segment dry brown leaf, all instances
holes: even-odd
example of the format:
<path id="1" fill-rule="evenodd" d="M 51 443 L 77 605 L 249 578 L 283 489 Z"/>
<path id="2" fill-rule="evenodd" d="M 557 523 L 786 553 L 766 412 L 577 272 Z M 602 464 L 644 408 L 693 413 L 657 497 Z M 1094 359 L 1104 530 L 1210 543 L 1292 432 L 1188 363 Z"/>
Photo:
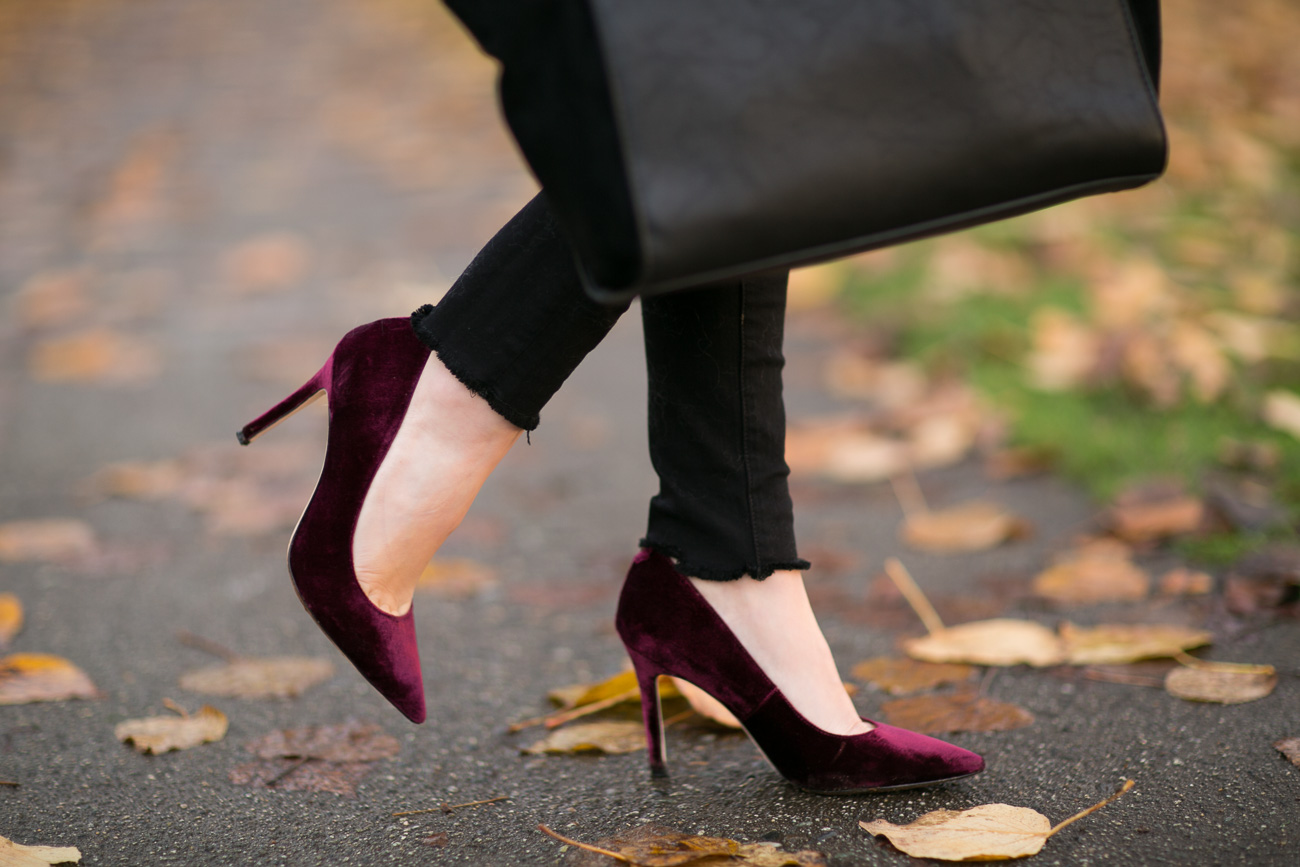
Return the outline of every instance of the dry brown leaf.
<path id="1" fill-rule="evenodd" d="M 964 732 L 1008 731 L 1031 725 L 1035 721 L 1032 714 L 1016 705 L 997 701 L 981 696 L 971 689 L 948 695 L 932 694 L 893 700 L 882 705 L 881 711 L 888 722 L 893 725 L 928 734 Z"/>
<path id="2" fill-rule="evenodd" d="M 1177 656 L 1181 652 L 1211 643 L 1213 636 L 1207 631 L 1166 624 L 1107 624 L 1089 628 L 1066 622 L 1060 625 L 1060 634 L 1064 647 L 1067 663 L 1075 665 L 1111 664 L 1139 661 L 1145 659 Z"/>
<path id="3" fill-rule="evenodd" d="M 0 658 L 0 706 L 46 701 L 59 701 L 77 698 L 99 698 L 99 692 L 87 675 L 70 661 L 54 655 L 35 653 L 19 653 Z"/>
<path id="4" fill-rule="evenodd" d="M 903 695 L 919 692 L 948 684 L 961 683 L 974 675 L 976 670 L 971 665 L 923 662 L 905 658 L 877 657 L 856 663 L 851 672 L 852 676 L 870 682 L 890 695 Z"/>
<path id="5" fill-rule="evenodd" d="M 1205 572 L 1188 569 L 1184 567 L 1178 567 L 1164 574 L 1159 580 L 1159 590 L 1162 595 L 1171 596 L 1181 596 L 1204 595 L 1210 593 L 1214 586 L 1214 580 L 1212 576 Z"/>
<path id="6" fill-rule="evenodd" d="M 887 479 L 907 469 L 910 461 L 907 443 L 881 436 L 859 421 L 839 418 L 811 421 L 791 428 L 787 433 L 785 456 L 793 471 L 819 476 L 842 483 L 864 483 Z"/>
<path id="7" fill-rule="evenodd" d="M 962 408 L 951 412 L 938 414 L 918 420 L 907 430 L 908 456 L 911 466 L 918 469 L 929 469 L 950 466 L 963 460 L 975 444 L 979 431 L 978 418 Z"/>
<path id="8" fill-rule="evenodd" d="M 24 846 L 0 835 L 0 867 L 50 867 L 54 865 L 69 863 L 80 863 L 81 852 L 75 847 Z"/>
<path id="9" fill-rule="evenodd" d="M 28 329 L 39 329 L 60 326 L 78 319 L 92 310 L 92 301 L 88 289 L 90 271 L 80 268 L 38 273 L 27 280 L 12 298 L 16 322 Z"/>
<path id="10" fill-rule="evenodd" d="M 261 759 L 311 759 L 337 763 L 370 762 L 395 756 L 401 751 L 397 739 L 387 734 L 376 724 L 352 720 L 345 723 L 305 727 L 296 729 L 277 730 L 246 744 L 246 749 Z"/>
<path id="11" fill-rule="evenodd" d="M 179 461 L 172 460 L 154 461 L 127 461 L 114 463 L 104 466 L 89 479 L 86 485 L 89 494 L 98 497 L 115 497 L 148 500 L 160 499 L 176 495 L 179 491 L 185 478 L 183 469 Z"/>
<path id="12" fill-rule="evenodd" d="M 994 503 L 984 501 L 971 501 L 954 507 L 908 515 L 899 534 L 903 541 L 917 549 L 946 552 L 978 551 L 995 547 L 1010 539 L 1023 536 L 1027 531 L 1027 523 Z"/>
<path id="13" fill-rule="evenodd" d="M 1085 547 L 1062 558 L 1060 562 L 1038 574 L 1033 580 L 1032 587 L 1034 595 L 1060 603 L 1089 604 L 1105 602 L 1136 601 L 1148 597 L 1150 583 L 1146 572 L 1130 561 L 1127 555 L 1094 545 Z"/>
<path id="14" fill-rule="evenodd" d="M 221 740 L 227 732 L 228 720 L 224 713 L 209 705 L 204 705 L 194 714 L 159 716 L 124 721 L 115 727 L 114 734 L 120 742 L 133 744 L 136 749 L 145 754 L 159 754 L 170 751 L 188 749 L 202 744 Z"/>
<path id="15" fill-rule="evenodd" d="M 1001 804 L 988 804 L 961 811 L 938 810 L 927 813 L 908 825 L 897 825 L 884 821 L 860 822 L 860 826 L 872 835 L 885 835 L 896 848 L 914 857 L 954 861 L 975 861 L 1006 860 L 1034 855 L 1041 850 L 1048 838 L 1070 824 L 1111 803 L 1133 787 L 1133 780 L 1127 780 L 1117 792 L 1103 801 L 1053 826 L 1045 816 L 1032 809 Z"/>
<path id="16" fill-rule="evenodd" d="M 42 382 L 64 382 L 110 384 L 129 384 L 151 379 L 161 371 L 161 357 L 155 348 L 143 342 L 141 338 L 105 328 L 95 327 L 65 336 L 43 340 L 34 347 L 28 358 L 28 369 L 35 380 Z"/>
<path id="17" fill-rule="evenodd" d="M 1292 392 L 1278 389 L 1271 391 L 1266 395 L 1263 407 L 1263 418 L 1268 425 L 1300 438 L 1300 396 Z"/>
<path id="18" fill-rule="evenodd" d="M 715 838 L 689 834 L 648 823 L 588 845 L 568 838 L 539 825 L 543 832 L 574 847 L 563 862 L 570 867 L 597 867 L 609 863 L 609 858 L 640 867 L 686 867 L 697 864 L 733 864 L 745 867 L 824 867 L 827 863 L 822 854 L 812 851 L 786 852 L 774 843 L 747 844 L 724 838 Z"/>
<path id="19" fill-rule="evenodd" d="M 464 599 L 469 598 L 495 585 L 497 578 L 495 571 L 489 566 L 468 558 L 436 558 L 427 565 L 418 580 L 415 590 L 453 599 Z"/>
<path id="20" fill-rule="evenodd" d="M 297 697 L 311 687 L 332 677 L 335 669 L 331 663 L 323 659 L 308 657 L 271 657 L 267 658 L 239 658 L 222 665 L 187 672 L 180 677 L 179 684 L 184 689 L 200 693 L 252 699 Z"/>
<path id="21" fill-rule="evenodd" d="M 1293 737 L 1284 739 L 1274 742 L 1273 746 L 1283 754 L 1285 758 L 1297 767 L 1300 767 L 1300 737 Z"/>
<path id="22" fill-rule="evenodd" d="M 1006 480 L 1041 474 L 1050 470 L 1056 463 L 1056 455 L 1048 450 L 1037 448 L 1021 447 L 1000 449 L 988 455 L 984 462 L 984 472 L 990 478 L 996 480 Z"/>
<path id="23" fill-rule="evenodd" d="M 1120 538 L 1130 542 L 1145 542 L 1193 532 L 1201 525 L 1204 518 L 1204 503 L 1197 497 L 1179 496 L 1156 501 L 1117 504 L 1111 508 L 1109 515 L 1111 531 Z"/>
<path id="24" fill-rule="evenodd" d="M 81 520 L 55 518 L 17 521 L 0 524 L 0 561 L 63 561 L 90 557 L 96 550 L 95 535 L 89 525 Z"/>
<path id="25" fill-rule="evenodd" d="M 1100 351 L 1101 336 L 1092 328 L 1082 323 L 1070 313 L 1055 308 L 1042 308 L 1034 313 L 1031 322 L 1033 337 L 1033 349 L 1026 360 L 1030 381 L 1034 387 L 1047 391 L 1059 391 L 1074 388 L 1085 383 L 1096 367 Z"/>
<path id="26" fill-rule="evenodd" d="M 906 653 L 916 659 L 932 662 L 968 663 L 977 665 L 1008 666 L 1023 664 L 1039 667 L 1057 665 L 1065 660 L 1065 650 L 1058 636 L 1042 625 L 1029 621 L 1001 618 L 963 624 L 947 628 L 923 637 L 906 640 L 903 644 Z"/>
<path id="27" fill-rule="evenodd" d="M 22 603 L 15 594 L 7 592 L 0 592 L 0 649 L 5 648 L 21 630 L 24 620 L 24 613 Z"/>
<path id="28" fill-rule="evenodd" d="M 371 762 L 329 762 L 306 758 L 288 759 L 264 759 L 237 766 L 228 773 L 228 780 L 235 785 L 290 791 L 306 791 L 328 793 L 355 799 L 357 786 L 374 767 Z"/>
<path id="29" fill-rule="evenodd" d="M 1171 695 L 1187 700 L 1226 704 L 1237 704 L 1258 700 L 1271 694 L 1277 685 L 1276 673 L 1206 670 L 1180 666 L 1170 671 L 1164 680 L 1164 687 Z"/>
<path id="30" fill-rule="evenodd" d="M 543 739 L 522 750 L 525 754 L 569 754 L 588 753 L 621 754 L 634 752 L 646 748 L 645 734 L 641 723 L 628 721 L 600 721 L 577 724 L 553 730 Z"/>
<path id="31" fill-rule="evenodd" d="M 302 280 L 309 266 L 311 255 L 310 248 L 302 238 L 290 232 L 277 232 L 263 235 L 246 241 L 229 251 L 223 258 L 223 269 L 230 286 L 235 292 L 247 294 L 271 292 L 291 288 Z"/>

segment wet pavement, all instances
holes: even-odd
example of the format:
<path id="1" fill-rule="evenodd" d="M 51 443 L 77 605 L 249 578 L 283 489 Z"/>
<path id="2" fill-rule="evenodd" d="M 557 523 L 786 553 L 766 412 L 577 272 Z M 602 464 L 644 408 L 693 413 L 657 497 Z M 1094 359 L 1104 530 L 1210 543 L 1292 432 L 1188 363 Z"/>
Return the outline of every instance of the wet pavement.
<path id="1" fill-rule="evenodd" d="M 547 688 L 614 675 L 624 662 L 610 616 L 656 483 L 645 450 L 640 334 L 635 307 L 546 409 L 540 430 L 506 458 L 445 553 L 491 566 L 500 580 L 463 600 L 420 595 L 415 608 L 431 714 L 425 726 L 410 726 L 352 671 L 302 611 L 284 574 L 283 545 L 312 482 L 325 435 L 319 404 L 241 452 L 232 433 L 313 372 L 338 336 L 356 324 L 434 301 L 477 248 L 534 190 L 492 108 L 490 66 L 436 5 L 412 0 L 148 0 L 50 3 L 0 5 L 0 500 L 0 521 L 62 517 L 87 522 L 98 539 L 93 552 L 70 562 L 0 562 L 0 585 L 25 603 L 28 623 L 8 651 L 54 653 L 78 663 L 102 691 L 100 699 L 0 707 L 0 780 L 0 835 L 27 844 L 79 846 L 85 864 L 556 863 L 562 850 L 537 824 L 589 842 L 646 821 L 699 833 L 819 849 L 837 864 L 903 864 L 911 860 L 857 828 L 862 818 L 908 822 L 927 810 L 1000 802 L 1035 808 L 1056 822 L 1106 796 L 1126 777 L 1138 781 L 1132 794 L 1053 837 L 1035 864 L 1294 864 L 1300 855 L 1300 774 L 1271 745 L 1300 733 L 1300 631 L 1292 620 L 1218 635 L 1212 658 L 1277 665 L 1282 677 L 1272 697 L 1239 707 L 1186 703 L 1155 689 L 1083 679 L 1075 670 L 1000 669 L 981 683 L 985 695 L 1029 709 L 1036 723 L 1014 731 L 952 735 L 951 740 L 987 756 L 988 771 L 964 783 L 876 797 L 822 798 L 787 786 L 743 737 L 689 726 L 669 730 L 671 780 L 651 782 L 641 753 L 607 757 L 521 756 L 538 732 L 506 733 L 508 723 L 544 712 Z M 887 653 L 921 626 L 900 603 L 883 611 L 867 595 L 886 558 L 900 555 L 949 617 L 1025 616 L 1053 625 L 1063 613 L 1006 593 L 1095 520 L 1096 504 L 1050 475 L 991 484 L 975 460 L 920 477 L 932 505 L 987 497 L 1034 521 L 1031 538 L 961 557 L 907 552 L 896 537 L 902 513 L 890 486 L 796 481 L 800 542 L 816 568 L 809 579 L 840 665 Z M 336 676 L 294 700 L 209 699 L 231 718 L 222 742 L 163 756 L 141 756 L 114 739 L 117 722 L 163 712 L 164 698 L 198 707 L 176 678 L 214 659 L 176 638 L 184 630 L 246 655 L 317 655 L 336 662 Z M 401 744 L 347 796 L 234 786 L 228 773 L 249 758 L 245 743 L 274 730 L 354 719 L 377 722 Z M 844 325 L 814 311 L 792 318 L 787 383 L 793 420 L 845 408 L 824 390 L 822 368 Z M 169 460 L 207 480 L 188 500 L 96 497 L 88 481 L 111 462 Z M 1069 612 L 1079 622 L 1204 620 L 1211 603 L 1156 602 Z M 510 800 L 448 813 L 391 814 L 503 796 Z M 856 701 L 872 717 L 886 696 L 865 687 Z M 1144 559 L 1154 570 L 1177 564 L 1171 554 Z"/>

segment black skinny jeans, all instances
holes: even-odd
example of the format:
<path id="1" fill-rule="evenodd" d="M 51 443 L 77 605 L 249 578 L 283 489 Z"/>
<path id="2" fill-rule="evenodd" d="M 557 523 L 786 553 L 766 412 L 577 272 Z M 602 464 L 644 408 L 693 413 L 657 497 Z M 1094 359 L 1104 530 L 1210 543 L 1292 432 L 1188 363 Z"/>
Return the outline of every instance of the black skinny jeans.
<path id="1" fill-rule="evenodd" d="M 772 272 L 641 300 L 649 387 L 648 427 L 651 458 L 660 481 L 660 492 L 651 499 L 647 533 L 641 544 L 677 559 L 681 573 L 709 580 L 731 580 L 747 575 L 762 579 L 777 570 L 809 568 L 797 555 L 784 451 L 785 422 L 781 374 L 787 272 Z M 511 423 L 528 431 L 537 428 L 540 411 L 586 354 L 600 342 L 627 307 L 599 305 L 584 293 L 572 254 L 541 194 L 494 236 L 436 306 L 426 305 L 412 315 L 414 330 L 456 377 Z"/>

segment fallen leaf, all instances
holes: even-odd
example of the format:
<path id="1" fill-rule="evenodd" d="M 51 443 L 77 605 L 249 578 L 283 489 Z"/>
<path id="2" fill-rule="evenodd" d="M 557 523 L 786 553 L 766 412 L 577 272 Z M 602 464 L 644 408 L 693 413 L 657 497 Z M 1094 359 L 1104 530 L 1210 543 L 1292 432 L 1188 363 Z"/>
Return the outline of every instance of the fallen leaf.
<path id="1" fill-rule="evenodd" d="M 961 683 L 974 675 L 976 670 L 971 665 L 924 662 L 904 658 L 876 657 L 856 664 L 851 671 L 852 676 L 869 682 L 891 695 L 903 695 L 919 692 L 948 684 Z"/>
<path id="2" fill-rule="evenodd" d="M 228 282 L 233 291 L 243 294 L 272 292 L 290 288 L 299 283 L 305 275 L 310 261 L 310 249 L 302 238 L 290 232 L 274 232 L 247 240 L 225 254 L 222 265 Z"/>
<path id="3" fill-rule="evenodd" d="M 945 509 L 922 512 L 907 516 L 900 534 L 903 541 L 917 549 L 945 552 L 977 551 L 992 548 L 1010 539 L 1026 535 L 1028 524 L 996 504 L 985 501 L 972 501 Z"/>
<path id="4" fill-rule="evenodd" d="M 1016 705 L 997 701 L 978 695 L 975 691 L 967 689 L 950 695 L 932 694 L 893 700 L 883 704 L 880 708 L 886 720 L 893 725 L 927 734 L 967 732 L 1009 731 L 1030 725 L 1035 721 L 1032 714 Z"/>
<path id="5" fill-rule="evenodd" d="M 544 833 L 573 847 L 564 862 L 571 867 L 599 867 L 609 863 L 609 858 L 640 867 L 684 867 L 688 865 L 735 864 L 744 867 L 825 867 L 827 862 L 824 856 L 814 851 L 786 852 L 774 843 L 741 843 L 735 840 L 694 835 L 651 824 L 646 824 L 590 844 L 564 837 L 544 826 L 538 826 Z"/>
<path id="6" fill-rule="evenodd" d="M 1000 481 L 1041 474 L 1051 470 L 1057 461 L 1056 455 L 1047 449 L 1022 447 L 1000 449 L 988 455 L 984 462 L 984 472 L 989 478 Z"/>
<path id="7" fill-rule="evenodd" d="M 88 287 L 91 272 L 81 268 L 38 273 L 27 280 L 13 296 L 12 303 L 15 309 L 15 320 L 25 328 L 34 330 L 60 326 L 78 319 L 92 311 L 92 302 Z"/>
<path id="8" fill-rule="evenodd" d="M 449 842 L 449 833 L 444 831 L 423 837 L 419 842 L 423 845 L 439 848 L 445 847 Z"/>
<path id="9" fill-rule="evenodd" d="M 246 745 L 248 751 L 259 757 L 259 761 L 237 766 L 227 776 L 233 784 L 290 791 L 314 791 L 331 793 L 350 798 L 356 796 L 356 786 L 372 770 L 374 761 L 394 756 L 401 750 L 398 741 L 373 724 L 350 721 L 344 724 L 317 726 L 273 732 Z"/>
<path id="10" fill-rule="evenodd" d="M 0 592 L 0 648 L 6 647 L 21 630 L 24 620 L 24 614 L 21 602 L 15 594 L 7 592 Z"/>
<path id="11" fill-rule="evenodd" d="M 297 759 L 308 758 L 329 762 L 370 762 L 395 756 L 401 751 L 397 739 L 385 733 L 379 725 L 351 720 L 345 723 L 304 727 L 296 729 L 277 730 L 246 744 L 247 751 L 262 759 L 283 758 Z"/>
<path id="12" fill-rule="evenodd" d="M 218 741 L 225 737 L 228 726 L 227 716 L 210 705 L 203 705 L 195 714 L 160 716 L 123 721 L 114 728 L 114 736 L 124 743 L 131 743 L 142 753 L 155 755 L 174 750 L 184 750 L 206 743 Z"/>
<path id="13" fill-rule="evenodd" d="M 1253 479 L 1216 479 L 1207 486 L 1206 501 L 1207 508 L 1226 526 L 1236 531 L 1261 532 L 1286 526 L 1290 520 L 1290 510 L 1276 499 L 1269 486 Z"/>
<path id="14" fill-rule="evenodd" d="M 68 660 L 54 655 L 35 653 L 19 653 L 0 658 L 0 706 L 45 701 L 59 701 L 76 698 L 97 699 L 100 694 L 94 684 L 82 670 Z"/>
<path id="15" fill-rule="evenodd" d="M 955 861 L 1006 860 L 1030 856 L 1040 852 L 1047 839 L 1066 826 L 1114 801 L 1132 788 L 1134 781 L 1128 780 L 1117 792 L 1105 800 L 1053 826 L 1046 817 L 1032 809 L 1001 804 L 987 804 L 961 811 L 938 810 L 927 813 L 907 825 L 897 825 L 881 820 L 859 823 L 862 828 L 872 834 L 886 836 L 895 847 L 913 857 Z"/>
<path id="16" fill-rule="evenodd" d="M 1037 667 L 1056 665 L 1065 660 L 1065 650 L 1059 637 L 1044 626 L 1031 621 L 1002 618 L 963 624 L 947 628 L 923 637 L 906 640 L 903 644 L 906 653 L 916 659 L 932 662 L 950 662 L 997 666 L 1027 664 Z"/>
<path id="17" fill-rule="evenodd" d="M 1300 396 L 1293 392 L 1282 390 L 1269 391 L 1265 398 L 1262 413 L 1265 422 L 1270 426 L 1288 433 L 1300 439 Z"/>
<path id="18" fill-rule="evenodd" d="M 842 265 L 835 263 L 792 269 L 789 273 L 787 296 L 787 309 L 793 312 L 810 310 L 827 305 L 838 293 L 843 283 Z"/>
<path id="19" fill-rule="evenodd" d="M 1181 596 L 1204 595 L 1210 593 L 1214 588 L 1214 578 L 1207 573 L 1188 569 L 1184 567 L 1177 567 L 1164 574 L 1159 580 L 1159 590 L 1162 595 L 1171 596 Z"/>
<path id="20" fill-rule="evenodd" d="M 1068 312 L 1052 308 L 1042 308 L 1034 312 L 1030 325 L 1033 336 L 1033 349 L 1026 360 L 1030 382 L 1034 387 L 1046 391 L 1061 391 L 1070 389 L 1085 383 L 1094 371 L 1100 351 L 1100 334 Z"/>
<path id="21" fill-rule="evenodd" d="M 1223 704 L 1237 704 L 1258 700 L 1272 693 L 1277 683 L 1277 674 L 1224 671 L 1210 671 L 1181 667 L 1172 670 L 1166 677 L 1164 687 L 1170 694 L 1182 699 Z"/>
<path id="22" fill-rule="evenodd" d="M 1287 760 L 1297 767 L 1300 767 L 1300 737 L 1293 737 L 1284 739 L 1274 742 L 1273 746 L 1283 754 Z"/>
<path id="23" fill-rule="evenodd" d="M 495 571 L 490 567 L 469 558 L 436 558 L 427 565 L 418 580 L 415 590 L 453 599 L 464 599 L 472 597 L 496 584 L 497 578 Z"/>
<path id="24" fill-rule="evenodd" d="M 579 707 L 605 701 L 615 697 L 626 697 L 626 700 L 639 702 L 639 692 L 629 695 L 631 691 L 638 690 L 638 684 L 634 670 L 629 668 L 602 681 L 594 683 L 575 684 L 556 688 L 548 692 L 548 697 L 559 706 L 566 709 Z M 664 691 L 665 681 L 661 679 L 659 685 L 661 697 L 668 697 Z"/>
<path id="25" fill-rule="evenodd" d="M 81 852 L 76 847 L 61 847 L 27 846 L 16 843 L 0 835 L 0 864 L 4 867 L 49 867 L 53 865 L 68 863 L 80 863 Z"/>
<path id="26" fill-rule="evenodd" d="M 64 561 L 87 557 L 93 554 L 96 548 L 94 531 L 85 522 L 73 519 L 56 518 L 17 521 L 0 524 L 0 561 Z"/>
<path id="27" fill-rule="evenodd" d="M 787 462 L 793 471 L 818 476 L 842 483 L 863 483 L 887 479 L 907 469 L 909 465 L 908 445 L 904 442 L 880 435 L 857 419 L 829 418 L 809 421 L 792 427 L 787 432 L 785 452 Z"/>
<path id="28" fill-rule="evenodd" d="M 1199 528 L 1204 519 L 1205 510 L 1203 502 L 1197 498 L 1186 496 L 1177 496 L 1154 501 L 1119 503 L 1112 507 L 1108 515 L 1111 532 L 1120 538 L 1130 542 L 1146 542 L 1190 533 Z"/>
<path id="29" fill-rule="evenodd" d="M 1090 545 L 1064 555 L 1059 562 L 1040 573 L 1033 579 L 1032 588 L 1034 595 L 1059 603 L 1076 604 L 1092 604 L 1106 602 L 1137 601 L 1148 597 L 1150 583 L 1146 572 L 1130 561 L 1126 549 L 1116 551 L 1104 546 Z"/>
<path id="30" fill-rule="evenodd" d="M 593 752 L 607 754 L 621 754 L 634 752 L 646 748 L 645 733 L 641 723 L 626 721 L 602 721 L 578 724 L 556 729 L 541 740 L 522 750 L 525 754 L 576 754 Z"/>
<path id="31" fill-rule="evenodd" d="M 177 494 L 184 480 L 184 472 L 179 461 L 174 460 L 154 461 L 128 461 L 109 464 L 97 471 L 86 483 L 86 489 L 92 496 L 150 500 L 166 498 Z"/>
<path id="32" fill-rule="evenodd" d="M 43 340 L 32 349 L 28 359 L 28 369 L 37 382 L 65 382 L 107 384 L 130 384 L 153 378 L 161 371 L 161 358 L 157 350 L 137 337 L 101 327 L 95 327 L 72 334 Z"/>
<path id="33" fill-rule="evenodd" d="M 297 697 L 311 687 L 332 677 L 335 669 L 331 663 L 323 659 L 308 657 L 270 657 L 266 658 L 239 658 L 222 665 L 187 672 L 180 677 L 179 684 L 184 689 L 200 693 L 252 699 Z"/>
<path id="34" fill-rule="evenodd" d="M 1109 664 L 1131 662 L 1145 659 L 1176 656 L 1181 652 L 1211 643 L 1213 636 L 1207 631 L 1172 625 L 1158 624 L 1110 624 L 1087 628 L 1064 622 L 1059 626 L 1067 663 L 1077 665 Z"/>

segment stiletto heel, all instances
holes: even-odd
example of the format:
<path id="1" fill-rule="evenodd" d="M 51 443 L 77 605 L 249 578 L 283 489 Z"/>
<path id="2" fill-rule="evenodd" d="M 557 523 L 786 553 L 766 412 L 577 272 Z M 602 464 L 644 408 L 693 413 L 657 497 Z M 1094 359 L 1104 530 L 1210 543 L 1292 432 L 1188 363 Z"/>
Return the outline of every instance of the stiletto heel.
<path id="1" fill-rule="evenodd" d="M 291 538 L 288 553 L 289 572 L 300 601 L 325 634 L 379 692 L 413 722 L 423 722 L 426 713 L 421 670 L 412 609 L 398 617 L 374 606 L 357 582 L 352 554 L 353 537 L 364 498 L 398 431 L 430 352 L 415 336 L 407 319 L 384 319 L 360 327 L 345 335 L 320 371 L 295 392 L 237 432 L 244 445 L 325 392 L 329 405 L 328 443 L 321 476 Z"/>
<path id="2" fill-rule="evenodd" d="M 854 735 L 835 735 L 816 727 L 793 707 L 695 587 L 661 554 L 643 550 L 633 562 L 620 597 L 615 624 L 635 667 L 640 687 L 651 771 L 657 776 L 664 775 L 665 754 L 656 678 L 663 675 L 685 679 L 713 696 L 729 709 L 775 769 L 791 783 L 820 794 L 848 794 L 901 790 L 955 780 L 980 772 L 985 765 L 981 756 L 937 739 L 873 721 L 873 731 Z"/>
<path id="3" fill-rule="evenodd" d="M 298 390 L 263 414 L 237 431 L 237 438 L 241 445 L 248 445 L 258 436 L 290 416 L 314 402 L 322 394 L 328 392 L 330 381 L 330 374 L 333 362 L 332 354 L 322 368 Z"/>
<path id="4" fill-rule="evenodd" d="M 666 750 L 661 703 L 657 682 L 659 673 L 654 664 L 643 657 L 632 653 L 631 657 L 636 675 L 641 698 L 642 711 L 646 735 L 650 769 L 653 777 L 664 778 L 668 776 L 666 764 Z"/>

